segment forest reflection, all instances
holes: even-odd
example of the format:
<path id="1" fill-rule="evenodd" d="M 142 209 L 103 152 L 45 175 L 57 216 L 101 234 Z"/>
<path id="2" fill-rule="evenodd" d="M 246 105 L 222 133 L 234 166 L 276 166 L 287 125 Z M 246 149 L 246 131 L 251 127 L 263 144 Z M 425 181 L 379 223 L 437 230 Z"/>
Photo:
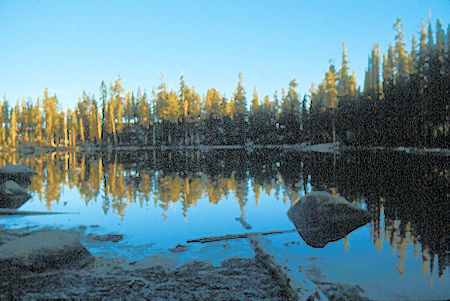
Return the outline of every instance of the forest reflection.
<path id="1" fill-rule="evenodd" d="M 336 156 L 329 154 L 295 152 L 275 150 L 257 150 L 249 153 L 244 150 L 216 150 L 208 152 L 190 151 L 147 151 L 88 153 L 62 152 L 24 156 L 14 153 L 0 153 L 0 164 L 25 164 L 33 168 L 38 174 L 33 177 L 29 190 L 51 211 L 53 204 L 66 201 L 60 198 L 65 187 L 77 188 L 86 205 L 100 201 L 105 214 L 113 213 L 123 217 L 128 207 L 137 205 L 141 207 L 158 206 L 167 211 L 171 203 L 181 202 L 183 215 L 187 217 L 189 208 L 196 206 L 200 198 L 206 198 L 210 203 L 217 204 L 230 195 L 240 204 L 241 218 L 245 218 L 245 208 L 252 190 L 251 199 L 257 206 L 262 193 L 287 203 L 293 203 L 309 190 L 325 190 L 342 195 L 351 202 L 364 202 L 372 215 L 370 230 L 374 245 L 381 253 L 384 241 L 389 243 L 390 250 L 400 258 L 395 267 L 401 275 L 404 271 L 407 251 L 412 248 L 415 257 L 421 257 L 424 276 L 434 272 L 437 257 L 438 273 L 441 278 L 448 264 L 447 215 L 448 210 L 446 189 L 448 181 L 447 157 L 443 156 L 421 156 L 396 153 L 354 152 Z"/>

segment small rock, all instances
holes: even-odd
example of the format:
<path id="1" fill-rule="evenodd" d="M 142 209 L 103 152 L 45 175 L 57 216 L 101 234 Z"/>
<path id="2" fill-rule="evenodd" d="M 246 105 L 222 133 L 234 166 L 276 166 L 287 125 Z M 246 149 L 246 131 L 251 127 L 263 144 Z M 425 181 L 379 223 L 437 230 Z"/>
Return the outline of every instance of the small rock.
<path id="1" fill-rule="evenodd" d="M 121 234 L 113 234 L 99 235 L 89 234 L 88 237 L 94 240 L 99 241 L 104 241 L 117 242 L 123 239 L 123 235 Z"/>
<path id="2" fill-rule="evenodd" d="M 299 245 L 299 242 L 297 241 L 288 241 L 290 242 L 286 242 L 283 244 L 287 247 L 289 247 L 291 245 Z"/>
<path id="3" fill-rule="evenodd" d="M 174 253 L 177 253 L 186 251 L 190 248 L 188 246 L 179 244 L 173 248 L 171 248 L 168 250 Z"/>

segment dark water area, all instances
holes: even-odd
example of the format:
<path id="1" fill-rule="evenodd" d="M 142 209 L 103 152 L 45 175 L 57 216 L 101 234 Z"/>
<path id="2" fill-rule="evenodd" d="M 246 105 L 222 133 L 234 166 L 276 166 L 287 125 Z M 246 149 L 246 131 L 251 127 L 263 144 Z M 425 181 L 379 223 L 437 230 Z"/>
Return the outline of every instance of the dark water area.
<path id="1" fill-rule="evenodd" d="M 37 171 L 28 190 L 34 196 L 19 209 L 24 210 L 80 212 L 79 215 L 0 218 L 0 223 L 10 228 L 36 224 L 70 228 L 85 225 L 98 224 L 104 232 L 119 232 L 130 238 L 126 242 L 132 245 L 152 244 L 155 251 L 170 247 L 189 239 L 202 236 L 289 229 L 293 227 L 286 214 L 289 207 L 305 194 L 313 190 L 322 190 L 341 196 L 369 211 L 372 217 L 371 222 L 339 241 L 331 243 L 323 249 L 314 249 L 305 245 L 297 234 L 301 247 L 300 251 L 313 256 L 329 257 L 335 261 L 353 259 L 355 266 L 367 266 L 366 273 L 371 273 L 367 258 L 371 258 L 386 277 L 391 277 L 401 291 L 413 284 L 427 296 L 440 298 L 449 294 L 448 183 L 448 157 L 439 155 L 422 155 L 388 152 L 349 152 L 338 155 L 317 153 L 305 153 L 280 150 L 214 150 L 209 152 L 191 151 L 150 151 L 82 153 L 68 152 L 22 156 L 15 154 L 0 154 L 0 166 L 8 163 L 25 164 Z"/>

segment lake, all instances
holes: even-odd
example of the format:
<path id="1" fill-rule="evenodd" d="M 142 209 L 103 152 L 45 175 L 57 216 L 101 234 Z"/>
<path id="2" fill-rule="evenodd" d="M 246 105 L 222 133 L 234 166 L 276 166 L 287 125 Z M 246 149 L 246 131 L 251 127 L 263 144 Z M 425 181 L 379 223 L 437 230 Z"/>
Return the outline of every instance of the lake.
<path id="1" fill-rule="evenodd" d="M 87 244 L 88 248 L 96 255 L 119 256 L 134 259 L 161 252 L 194 238 L 251 232 L 285 230 L 295 228 L 285 213 L 300 197 L 313 190 L 324 190 L 343 197 L 369 211 L 372 217 L 371 223 L 357 229 L 341 240 L 329 243 L 322 249 L 313 248 L 305 244 L 297 232 L 269 236 L 271 243 L 296 261 L 310 278 L 320 281 L 343 281 L 359 285 L 365 290 L 379 297 L 395 294 L 398 298 L 427 299 L 445 299 L 450 297 L 448 221 L 448 157 L 440 155 L 417 155 L 389 152 L 349 152 L 338 155 L 318 153 L 305 153 L 274 149 L 258 150 L 165 151 L 101 152 L 90 153 L 60 152 L 48 154 L 25 155 L 0 153 L 0 163 L 26 164 L 38 173 L 32 177 L 29 189 L 32 198 L 21 206 L 19 210 L 67 212 L 75 214 L 32 216 L 0 217 L 0 225 L 11 228 L 30 226 L 82 229 L 86 233 L 121 233 L 125 238 L 116 244 Z M 227 255 L 250 256 L 247 249 L 238 247 L 228 251 Z"/>

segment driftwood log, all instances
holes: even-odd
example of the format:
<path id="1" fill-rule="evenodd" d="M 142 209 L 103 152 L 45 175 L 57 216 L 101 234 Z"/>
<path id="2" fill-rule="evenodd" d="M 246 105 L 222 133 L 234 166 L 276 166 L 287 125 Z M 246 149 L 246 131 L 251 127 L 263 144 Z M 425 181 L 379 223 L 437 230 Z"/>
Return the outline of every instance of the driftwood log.
<path id="1" fill-rule="evenodd" d="M 248 238 L 251 236 L 257 235 L 261 235 L 265 236 L 266 235 L 279 234 L 291 232 L 295 232 L 297 230 L 293 229 L 288 230 L 273 231 L 265 232 L 255 232 L 239 234 L 229 234 L 221 236 L 204 237 L 204 238 L 193 239 L 187 240 L 187 243 L 192 243 L 196 242 L 203 243 L 219 241 L 237 239 L 244 238 Z"/>

